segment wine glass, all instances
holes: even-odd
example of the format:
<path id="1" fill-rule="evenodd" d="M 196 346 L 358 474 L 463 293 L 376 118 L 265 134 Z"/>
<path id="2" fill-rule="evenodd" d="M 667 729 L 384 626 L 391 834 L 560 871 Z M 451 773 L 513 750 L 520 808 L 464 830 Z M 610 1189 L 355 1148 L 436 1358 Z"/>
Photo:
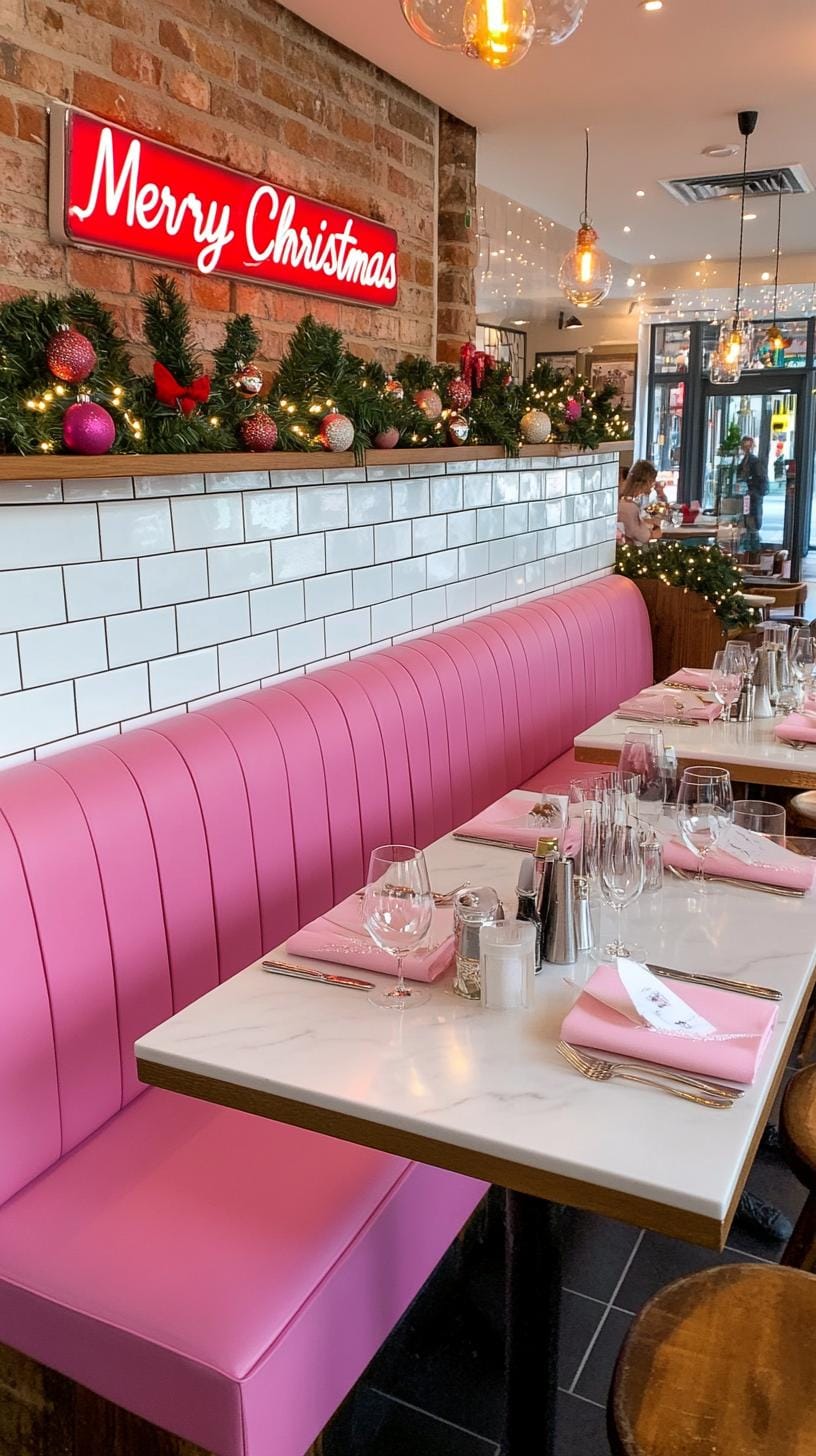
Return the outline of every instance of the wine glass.
<path id="1" fill-rule="evenodd" d="M 791 671 L 797 683 L 801 684 L 805 696 L 812 691 L 814 672 L 816 668 L 816 644 L 811 634 L 801 631 L 791 652 Z"/>
<path id="2" fill-rule="evenodd" d="M 711 690 L 717 701 L 724 706 L 723 721 L 730 721 L 732 707 L 739 697 L 742 681 L 740 673 L 731 668 L 724 649 L 715 654 L 711 675 Z"/>
<path id="3" fill-rule="evenodd" d="M 637 732 L 631 731 L 626 733 L 619 760 L 619 771 L 633 774 L 638 781 L 634 794 L 634 807 L 639 818 L 656 823 L 662 815 L 666 793 L 666 784 L 663 770 L 664 744 L 662 730 L 658 728 Z"/>
<path id="4" fill-rule="evenodd" d="M 363 899 L 363 922 L 374 943 L 383 951 L 397 959 L 397 984 L 391 990 L 373 990 L 368 999 L 376 1006 L 405 1010 L 427 1002 L 430 994 L 427 989 L 406 985 L 403 972 L 403 957 L 418 947 L 430 929 L 434 907 L 426 863 L 422 852 L 413 847 L 401 845 L 384 845 L 372 851 Z"/>
<path id="5" fill-rule="evenodd" d="M 642 892 L 644 883 L 644 868 L 642 834 L 639 826 L 631 823 L 614 822 L 603 828 L 600 852 L 600 886 L 602 898 L 616 913 L 617 921 L 614 939 L 603 949 L 606 955 L 628 957 L 632 954 L 621 939 L 621 918 L 623 909 L 634 901 Z"/>
<path id="6" fill-rule="evenodd" d="M 701 889 L 705 888 L 704 866 L 707 855 L 720 839 L 733 816 L 733 797 L 730 773 L 725 769 L 694 767 L 684 771 L 678 794 L 677 821 L 685 845 L 700 859 L 696 880 Z"/>
<path id="7" fill-rule="evenodd" d="M 744 677 L 752 677 L 756 666 L 756 654 L 749 643 L 741 640 L 733 640 L 728 642 L 723 650 L 723 661 L 724 669 L 730 673 L 737 673 Z"/>

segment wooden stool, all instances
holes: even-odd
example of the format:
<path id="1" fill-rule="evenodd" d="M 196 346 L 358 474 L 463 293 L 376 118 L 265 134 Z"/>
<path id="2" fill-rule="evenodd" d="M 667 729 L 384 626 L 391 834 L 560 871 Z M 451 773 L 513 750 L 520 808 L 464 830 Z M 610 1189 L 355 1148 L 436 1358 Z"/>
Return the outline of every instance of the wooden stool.
<path id="1" fill-rule="evenodd" d="M 816 1273 L 816 1064 L 805 1067 L 792 1078 L 784 1095 L 780 1118 L 780 1134 L 784 1153 L 793 1171 L 808 1191 L 808 1197 L 782 1259 L 782 1263 Z"/>
<path id="2" fill-rule="evenodd" d="M 792 1269 L 746 1264 L 713 1268 L 670 1285 L 651 1300 L 636 1319 L 618 1357 L 608 1405 L 608 1431 L 613 1456 L 816 1456 L 816 1355 L 812 1341 L 816 1320 L 816 1277 Z"/>

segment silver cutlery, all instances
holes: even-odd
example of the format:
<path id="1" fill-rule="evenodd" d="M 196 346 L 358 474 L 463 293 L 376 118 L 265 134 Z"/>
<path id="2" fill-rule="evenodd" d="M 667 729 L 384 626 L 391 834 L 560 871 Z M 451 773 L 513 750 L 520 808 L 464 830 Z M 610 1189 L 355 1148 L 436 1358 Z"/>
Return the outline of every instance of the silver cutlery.
<path id="1" fill-rule="evenodd" d="M 629 1071 L 630 1064 L 613 1062 L 579 1051 L 568 1043 L 560 1041 L 556 1044 L 558 1052 L 572 1067 L 589 1080 L 597 1082 L 603 1082 L 618 1079 L 657 1088 L 685 1101 L 716 1109 L 728 1109 L 733 1106 L 735 1094 L 733 1089 L 724 1087 L 715 1093 L 705 1095 L 689 1086 L 685 1075 L 675 1073 L 674 1069 L 666 1069 L 636 1064 L 637 1070 Z"/>
<path id="2" fill-rule="evenodd" d="M 374 983 L 361 979 L 324 972 L 268 958 L 262 961 L 262 967 L 269 972 L 298 979 L 309 980 L 333 986 L 355 990 L 374 990 Z"/>
<path id="3" fill-rule="evenodd" d="M 777 1002 L 782 1001 L 782 993 L 774 989 L 737 980 L 721 978 L 703 973 L 684 972 L 646 962 L 648 970 L 660 978 L 726 990 Z"/>
<path id="4" fill-rule="evenodd" d="M 700 726 L 700 720 L 676 716 L 668 718 L 646 715 L 639 715 L 627 713 L 617 712 L 614 718 L 623 721 L 646 723 L 658 727 L 665 724 L 696 727 Z"/>
<path id="5" fill-rule="evenodd" d="M 439 892 L 431 891 L 434 904 L 436 908 L 451 906 L 453 899 L 460 889 L 468 888 L 469 882 L 468 881 L 448 892 Z M 410 892 L 403 887 L 397 886 L 387 886 L 386 889 L 396 897 L 408 895 Z M 356 892 L 357 898 L 363 899 L 366 892 L 363 888 Z"/>
<path id="6" fill-rule="evenodd" d="M 707 883 L 722 884 L 737 888 L 774 895 L 778 897 L 802 899 L 806 891 L 786 887 L 771 885 L 745 879 L 707 874 L 705 878 Z M 695 872 L 683 870 L 678 867 L 669 865 L 667 867 L 674 876 L 688 882 L 694 882 L 697 877 Z"/>
<path id="7" fill-rule="evenodd" d="M 529 843 L 525 844 L 491 839 L 454 832 L 452 838 L 460 841 L 503 849 L 508 849 L 531 854 L 536 846 Z"/>

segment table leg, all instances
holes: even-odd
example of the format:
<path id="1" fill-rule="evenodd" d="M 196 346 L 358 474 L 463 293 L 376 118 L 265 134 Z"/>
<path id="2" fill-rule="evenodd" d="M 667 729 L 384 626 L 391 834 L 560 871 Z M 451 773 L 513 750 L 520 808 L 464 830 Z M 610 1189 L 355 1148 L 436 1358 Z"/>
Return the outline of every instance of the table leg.
<path id="1" fill-rule="evenodd" d="M 561 1287 L 560 1206 L 532 1196 L 507 1190 L 505 1217 L 506 1263 L 505 1416 L 502 1456 L 554 1456 Z"/>

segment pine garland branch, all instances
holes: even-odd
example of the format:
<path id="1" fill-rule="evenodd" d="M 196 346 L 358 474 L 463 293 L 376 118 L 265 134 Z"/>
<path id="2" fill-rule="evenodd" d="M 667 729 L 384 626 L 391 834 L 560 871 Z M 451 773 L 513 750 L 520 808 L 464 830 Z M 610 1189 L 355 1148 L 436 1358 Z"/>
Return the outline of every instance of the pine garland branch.
<path id="1" fill-rule="evenodd" d="M 184 301 L 174 280 L 165 275 L 156 275 L 153 280 L 153 290 L 141 297 L 144 314 L 146 339 L 156 359 L 166 367 L 180 384 L 188 386 L 200 371 L 199 357 L 192 340 L 188 305 Z"/>

